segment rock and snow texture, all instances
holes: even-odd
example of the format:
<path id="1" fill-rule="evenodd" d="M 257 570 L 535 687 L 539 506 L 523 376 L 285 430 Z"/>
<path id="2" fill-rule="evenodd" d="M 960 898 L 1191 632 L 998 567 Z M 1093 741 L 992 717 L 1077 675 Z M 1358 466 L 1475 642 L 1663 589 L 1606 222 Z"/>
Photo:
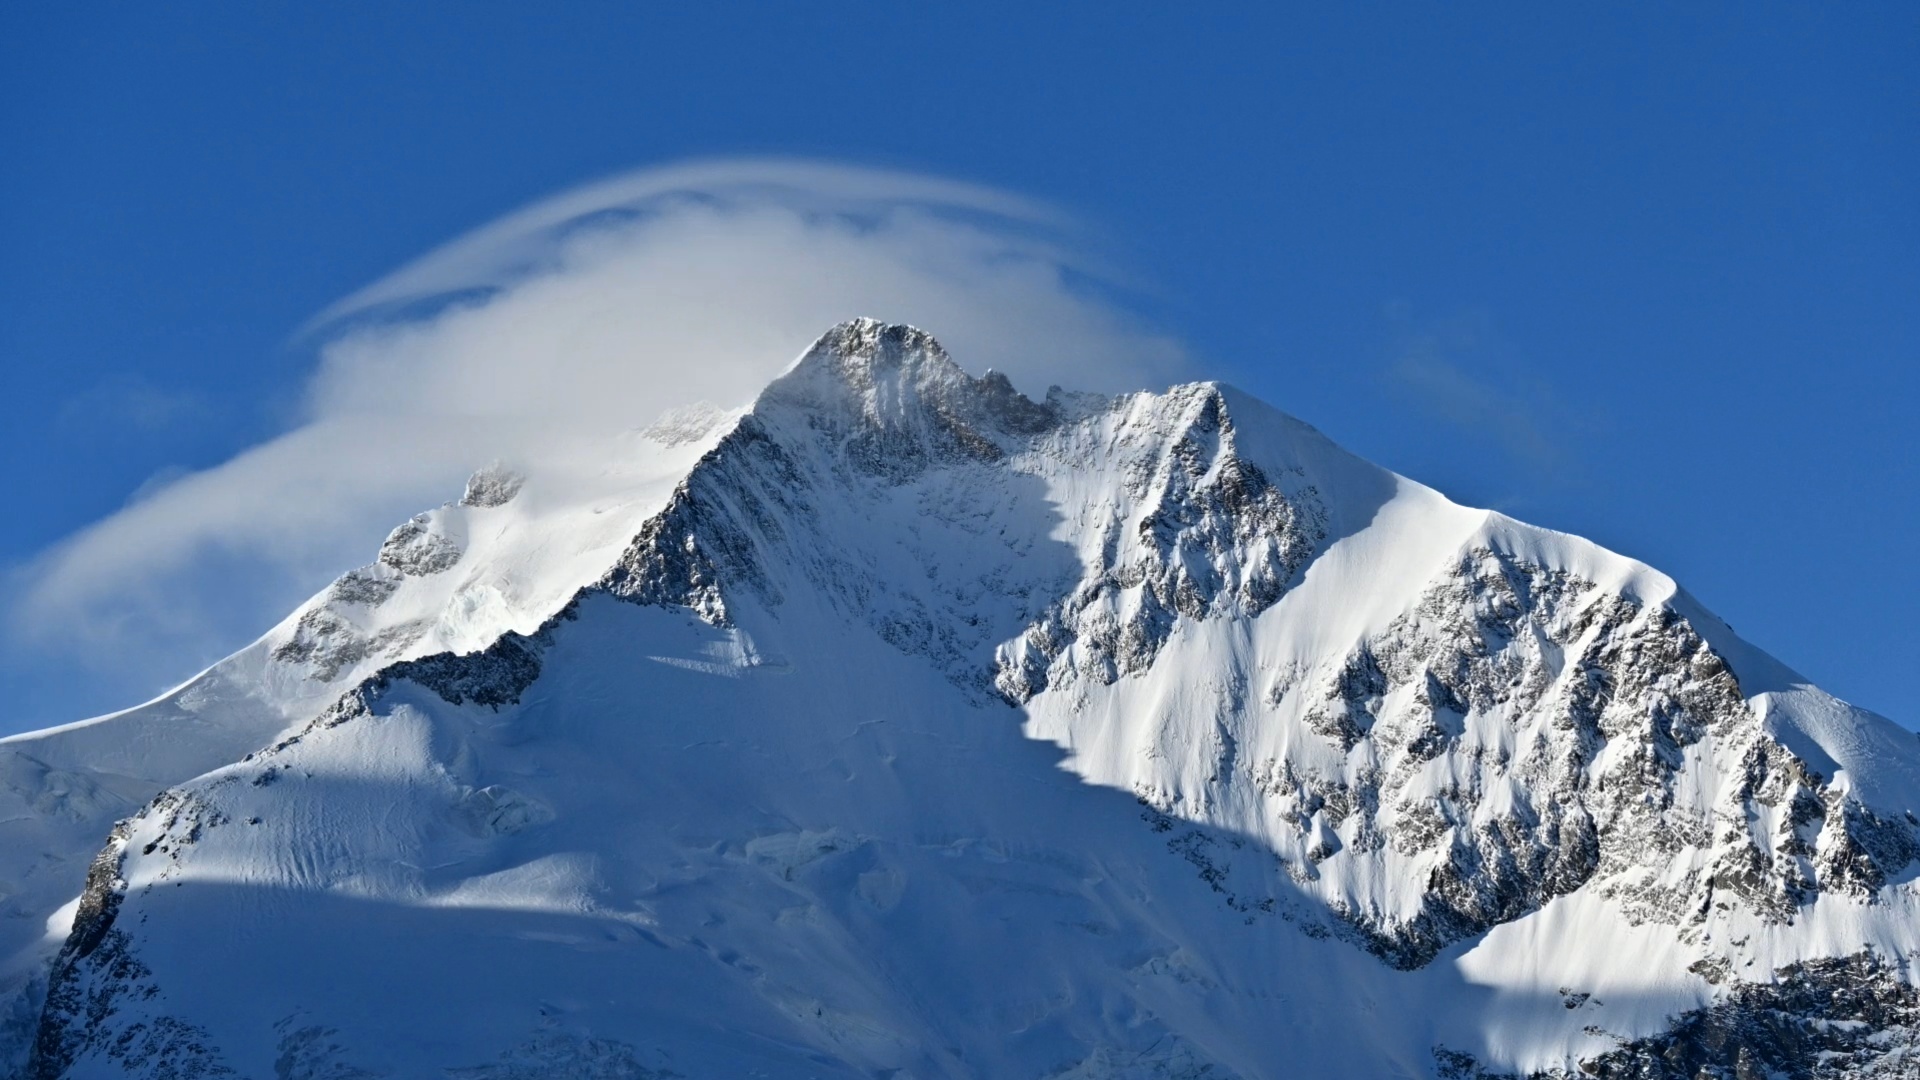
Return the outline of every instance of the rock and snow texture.
<path id="1" fill-rule="evenodd" d="M 461 499 L 396 528 L 372 565 L 349 573 L 252 647 L 157 702 L 98 721 L 0 742 L 0 856 L 16 1003 L 6 1022 L 13 1067 L 30 1077 L 1075 1077 L 1911 1076 L 1920 1074 L 1920 998 L 1909 963 L 1920 935 L 1920 744 L 1907 732 L 1823 694 L 1748 646 L 1658 572 L 1580 540 L 1465 507 L 1344 453 L 1309 427 L 1216 384 L 1107 398 L 1056 391 L 1030 401 L 998 375 L 968 376 L 923 332 L 861 320 L 833 329 L 744 413 L 683 409 L 565 476 L 483 468 Z"/>

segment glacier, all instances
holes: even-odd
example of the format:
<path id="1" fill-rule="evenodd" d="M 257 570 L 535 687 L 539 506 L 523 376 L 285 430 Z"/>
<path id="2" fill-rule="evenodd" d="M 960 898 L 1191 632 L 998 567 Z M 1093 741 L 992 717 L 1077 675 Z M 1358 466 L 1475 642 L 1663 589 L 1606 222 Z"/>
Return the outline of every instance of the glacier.
<path id="1" fill-rule="evenodd" d="M 482 467 L 459 500 L 403 522 L 378 550 L 250 646 L 150 704 L 0 742 L 0 980 L 11 1003 L 0 1032 L 7 1067 L 23 1077 L 1058 1077 L 1062 1078 L 1920 1076 L 1920 996 L 1909 960 L 1920 937 L 1920 745 L 1909 731 L 1831 697 L 1741 639 L 1661 572 L 1586 541 L 1468 507 L 1344 452 L 1311 427 L 1220 383 L 1109 397 L 1057 389 L 1030 400 L 999 374 L 968 375 L 922 330 L 862 318 L 831 329 L 746 409 L 683 408 L 576 462 Z"/>

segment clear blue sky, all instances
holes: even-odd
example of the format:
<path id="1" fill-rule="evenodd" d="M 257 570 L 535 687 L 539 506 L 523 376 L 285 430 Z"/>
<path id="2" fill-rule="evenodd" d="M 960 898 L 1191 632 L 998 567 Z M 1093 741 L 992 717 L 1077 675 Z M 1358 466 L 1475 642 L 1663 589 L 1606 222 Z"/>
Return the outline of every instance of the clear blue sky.
<path id="1" fill-rule="evenodd" d="M 1108 231 L 1159 290 L 1152 313 L 1224 377 L 1312 422 L 1355 451 L 1467 501 L 1586 536 L 1666 569 L 1750 638 L 1832 691 L 1912 726 L 1920 717 L 1905 689 L 1920 664 L 1914 411 L 1920 392 L 1920 5 L 1692 6 L 1685 12 L 1393 5 L 1312 5 L 1252 16 L 1162 5 L 408 5 L 7 6 L 0 23 L 0 448 L 12 490 L 0 522 L 0 564 L 15 565 L 120 506 L 150 478 L 214 464 L 285 427 L 313 360 L 285 343 L 307 316 L 435 244 L 561 187 L 638 165 L 716 154 L 784 153 L 896 166 L 974 180 L 1060 203 Z M 131 701 L 111 677 L 70 678 L 65 659 L 16 651 L 0 661 L 0 731 L 68 719 Z"/>

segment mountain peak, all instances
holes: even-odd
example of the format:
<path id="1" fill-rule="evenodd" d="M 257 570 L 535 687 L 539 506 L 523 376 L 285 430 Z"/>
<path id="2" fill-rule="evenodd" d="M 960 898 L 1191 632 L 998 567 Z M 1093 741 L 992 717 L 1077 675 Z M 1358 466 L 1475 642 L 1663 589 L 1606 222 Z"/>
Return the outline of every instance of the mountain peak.
<path id="1" fill-rule="evenodd" d="M 912 326 L 859 317 L 831 328 L 791 367 L 762 392 L 751 413 L 765 423 L 804 425 L 842 444 L 874 472 L 909 474 L 933 459 L 955 455 L 996 460 L 1006 452 L 1008 441 L 1037 434 L 1056 423 L 1058 409 L 1021 396 L 1004 374 L 991 371 L 977 379 L 960 368 L 931 334 Z"/>
<path id="2" fill-rule="evenodd" d="M 855 395 L 882 407 L 887 400 L 903 401 L 935 387 L 958 387 L 972 381 L 931 334 L 916 327 L 863 317 L 842 322 L 829 329 L 781 376 L 764 391 L 762 397 L 815 405 L 831 404 Z"/>
<path id="3" fill-rule="evenodd" d="M 1469 508 L 1351 456 L 1306 425 L 1216 382 L 1117 396 L 1018 393 L 1004 374 L 968 374 L 922 329 L 860 318 L 830 329 L 744 413 L 687 409 L 597 458 L 592 487 L 484 469 L 463 498 L 402 525 L 374 564 L 348 573 L 250 649 L 147 707 L 0 744 L 0 1009 L 0 1073 L 42 1077 L 287 1076 L 1151 1076 L 1518 1077 L 1701 1075 L 1908 1076 L 1920 1050 L 1920 755 L 1908 733 L 1782 677 L 1654 571 L 1584 541 Z"/>

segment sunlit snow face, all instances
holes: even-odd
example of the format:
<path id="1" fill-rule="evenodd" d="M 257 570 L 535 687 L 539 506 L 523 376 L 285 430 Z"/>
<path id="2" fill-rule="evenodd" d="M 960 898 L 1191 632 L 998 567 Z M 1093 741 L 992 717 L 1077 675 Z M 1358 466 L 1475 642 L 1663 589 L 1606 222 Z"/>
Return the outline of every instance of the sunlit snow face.
<path id="1" fill-rule="evenodd" d="M 968 369 L 1000 368 L 1031 392 L 1053 384 L 1111 390 L 1167 381 L 1184 363 L 1179 345 L 1144 328 L 1112 301 L 1127 287 L 1058 213 L 1003 192 L 933 178 L 805 162 L 751 161 L 684 165 L 623 175 L 545 200 L 462 237 L 332 306 L 301 332 L 317 356 L 301 425 L 218 466 L 168 482 L 47 552 L 15 580 L 9 620 L 15 639 L 79 656 L 111 649 L 117 669 L 154 688 L 242 643 L 338 571 L 364 560 L 395 520 L 453 496 L 476 465 L 502 458 L 530 471 L 592 462 L 605 436 L 645 425 L 667 408 L 701 400 L 741 405 L 829 325 L 860 314 L 929 327 Z"/>

